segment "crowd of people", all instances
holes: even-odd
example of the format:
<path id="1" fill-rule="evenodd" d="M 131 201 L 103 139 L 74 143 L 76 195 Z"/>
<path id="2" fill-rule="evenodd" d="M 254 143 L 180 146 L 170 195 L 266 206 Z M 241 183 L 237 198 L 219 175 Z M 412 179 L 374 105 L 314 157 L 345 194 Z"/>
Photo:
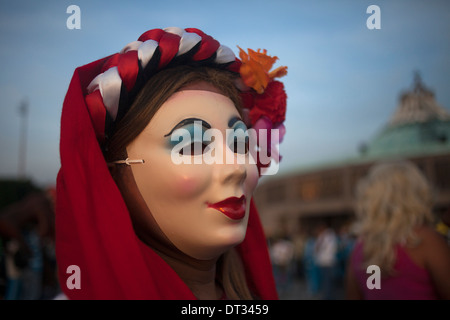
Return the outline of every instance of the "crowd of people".
<path id="1" fill-rule="evenodd" d="M 270 240 L 270 250 L 274 271 L 274 275 L 281 298 L 287 295 L 291 298 L 295 298 L 295 294 L 293 295 L 289 293 L 294 289 L 295 282 L 301 282 L 303 286 L 302 298 L 330 300 L 344 299 L 343 283 L 344 283 L 347 259 L 350 255 L 356 239 L 349 229 L 349 225 L 345 224 L 339 228 L 335 228 L 325 221 L 322 221 L 308 229 L 305 234 L 298 237 L 291 237 L 285 236 L 276 238 Z"/>
<path id="2" fill-rule="evenodd" d="M 0 299 L 7 300 L 33 300 L 52 299 L 59 293 L 59 287 L 56 275 L 56 262 L 54 240 L 54 189 L 50 189 L 42 191 L 33 191 L 18 201 L 10 204 L 2 209 L 0 216 Z"/>
<path id="3" fill-rule="evenodd" d="M 355 192 L 355 220 L 342 225 L 332 225 L 325 220 L 307 229 L 306 235 L 289 237 L 285 236 L 269 240 L 275 277 L 280 295 L 295 299 L 296 293 L 292 294 L 295 281 L 303 283 L 303 298 L 328 300 L 343 299 L 380 299 L 384 300 L 435 299 L 450 299 L 450 278 L 447 273 L 450 268 L 450 207 L 434 211 L 434 190 L 430 183 L 416 165 L 408 161 L 394 161 L 375 164 L 366 176 L 358 182 Z M 378 286 L 368 284 L 378 276 Z M 372 273 L 375 267 L 379 274 Z"/>

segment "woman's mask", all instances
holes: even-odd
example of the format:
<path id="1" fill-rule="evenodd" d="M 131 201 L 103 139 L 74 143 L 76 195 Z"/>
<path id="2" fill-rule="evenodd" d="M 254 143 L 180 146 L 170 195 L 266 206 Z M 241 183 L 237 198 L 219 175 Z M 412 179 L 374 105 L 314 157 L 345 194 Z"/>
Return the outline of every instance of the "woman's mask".
<path id="1" fill-rule="evenodd" d="M 257 169 L 248 150 L 248 138 L 245 134 L 247 129 L 232 101 L 222 94 L 205 90 L 184 90 L 176 93 L 163 104 L 143 131 L 127 148 L 128 158 L 133 159 L 144 159 L 145 163 L 132 166 L 132 171 L 138 188 L 157 224 L 170 241 L 181 251 L 194 258 L 204 260 L 216 258 L 232 247 L 242 242 L 246 233 L 251 198 L 259 177 Z"/>

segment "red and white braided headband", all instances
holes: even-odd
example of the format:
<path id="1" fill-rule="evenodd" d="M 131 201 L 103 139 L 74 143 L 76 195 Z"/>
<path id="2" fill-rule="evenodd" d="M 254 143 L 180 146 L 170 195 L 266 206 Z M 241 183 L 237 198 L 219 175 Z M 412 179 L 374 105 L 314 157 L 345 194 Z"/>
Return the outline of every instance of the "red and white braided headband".
<path id="1" fill-rule="evenodd" d="M 101 73 L 94 78 L 88 86 L 88 93 L 86 100 L 93 122 L 98 139 L 103 141 L 105 132 L 105 125 L 115 121 L 122 117 L 139 91 L 145 83 L 155 72 L 160 70 L 172 63 L 182 63 L 195 62 L 201 65 L 210 65 L 221 66 L 230 70 L 238 72 L 240 62 L 235 56 L 231 49 L 222 45 L 216 40 L 197 29 L 193 28 L 182 29 L 175 27 L 149 30 L 141 35 L 138 40 L 130 43 L 123 48 L 119 53 L 112 55 L 102 68 Z"/>

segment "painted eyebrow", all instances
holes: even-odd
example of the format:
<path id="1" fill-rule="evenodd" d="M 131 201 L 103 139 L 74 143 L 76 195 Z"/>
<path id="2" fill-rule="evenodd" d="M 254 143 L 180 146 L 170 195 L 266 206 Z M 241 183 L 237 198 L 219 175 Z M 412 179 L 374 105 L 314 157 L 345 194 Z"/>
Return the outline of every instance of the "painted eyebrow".
<path id="1" fill-rule="evenodd" d="M 231 128 L 236 122 L 240 121 L 244 122 L 243 121 L 240 117 L 236 116 L 235 116 L 229 120 L 228 125 Z"/>
<path id="2" fill-rule="evenodd" d="M 200 121 L 202 124 L 202 126 L 208 129 L 211 129 L 211 125 L 205 121 L 201 119 L 197 118 L 188 118 L 181 121 L 176 125 L 172 128 L 172 130 L 167 134 L 163 136 L 166 137 L 170 135 L 177 129 L 187 125 L 190 124 L 194 123 L 196 121 Z"/>

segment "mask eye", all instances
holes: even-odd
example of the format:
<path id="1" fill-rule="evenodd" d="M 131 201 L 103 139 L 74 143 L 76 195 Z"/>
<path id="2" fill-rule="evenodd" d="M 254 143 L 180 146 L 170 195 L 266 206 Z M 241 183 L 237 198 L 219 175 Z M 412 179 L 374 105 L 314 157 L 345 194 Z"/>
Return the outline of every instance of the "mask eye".
<path id="1" fill-rule="evenodd" d="M 202 125 L 202 122 L 196 120 L 193 124 L 189 124 L 181 128 L 176 129 L 172 134 L 171 139 L 171 147 L 176 148 L 176 152 L 181 155 L 188 156 L 193 156 L 202 155 L 211 143 L 210 141 L 204 139 L 205 132 L 210 126 Z"/>
<path id="2" fill-rule="evenodd" d="M 227 137 L 228 141 L 227 146 L 236 154 L 247 154 L 249 150 L 249 139 L 247 125 L 246 127 L 245 123 L 240 119 L 233 118 L 235 119 L 230 120 L 231 132 Z"/>
<path id="3" fill-rule="evenodd" d="M 209 146 L 209 144 L 204 142 L 192 142 L 191 144 L 184 147 L 180 149 L 179 154 L 182 155 L 187 155 L 194 156 L 203 154 L 208 146 Z"/>
<path id="4" fill-rule="evenodd" d="M 236 129 L 238 130 L 235 130 L 231 138 L 232 139 L 228 145 L 231 150 L 235 153 L 240 154 L 247 154 L 249 150 L 249 138 L 246 131 L 245 132 L 241 129 Z"/>

